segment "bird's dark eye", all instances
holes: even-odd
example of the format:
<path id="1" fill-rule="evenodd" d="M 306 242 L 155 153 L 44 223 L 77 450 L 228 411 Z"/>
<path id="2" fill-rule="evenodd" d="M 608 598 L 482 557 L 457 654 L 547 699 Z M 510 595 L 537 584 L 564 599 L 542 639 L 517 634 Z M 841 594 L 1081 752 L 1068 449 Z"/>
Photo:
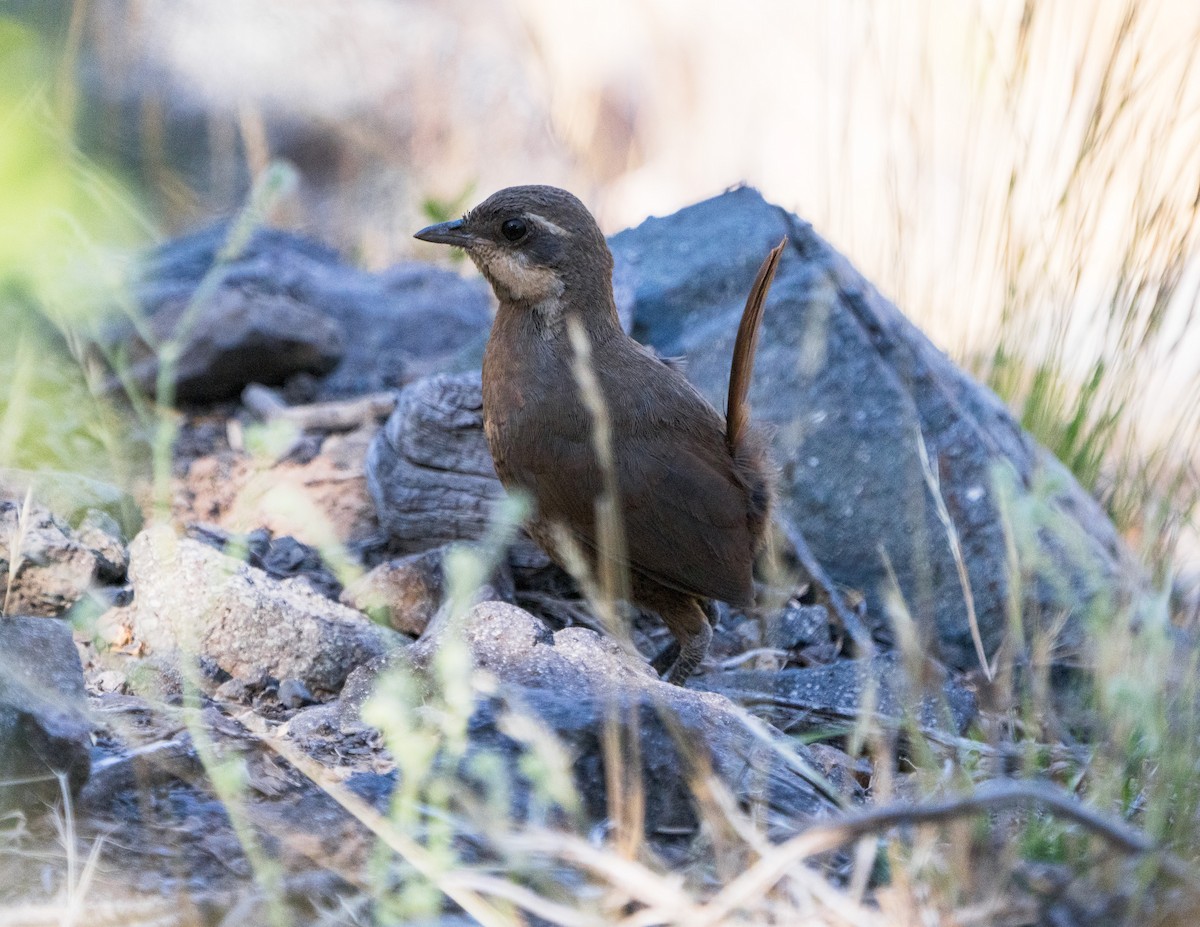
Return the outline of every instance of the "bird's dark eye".
<path id="1" fill-rule="evenodd" d="M 502 225 L 501 230 L 504 237 L 511 242 L 516 242 L 525 236 L 527 232 L 527 227 L 525 222 L 521 219 L 514 218 L 506 220 Z"/>

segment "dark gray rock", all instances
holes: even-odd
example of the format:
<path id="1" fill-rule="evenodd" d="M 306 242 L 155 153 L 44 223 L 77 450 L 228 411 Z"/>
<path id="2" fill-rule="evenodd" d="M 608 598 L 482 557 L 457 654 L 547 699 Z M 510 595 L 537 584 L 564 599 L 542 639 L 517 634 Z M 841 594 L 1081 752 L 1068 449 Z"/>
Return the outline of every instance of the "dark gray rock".
<path id="1" fill-rule="evenodd" d="M 177 537 L 168 529 L 144 530 L 131 544 L 130 576 L 136 595 L 128 614 L 135 635 L 155 652 L 172 657 L 184 652 L 249 685 L 267 676 L 277 680 L 295 678 L 314 692 L 338 692 L 351 670 L 401 643 L 396 633 L 373 623 L 363 615 L 314 592 L 302 578 L 279 580 L 197 541 Z"/>
<path id="2" fill-rule="evenodd" d="M 276 579 L 302 578 L 313 591 L 336 601 L 342 590 L 342 585 L 317 548 L 301 542 L 290 536 L 273 537 L 269 529 L 259 528 L 244 535 L 237 535 L 210 524 L 190 524 L 186 532 L 187 536 L 245 561 L 249 565 L 262 570 L 269 576 Z"/>
<path id="3" fill-rule="evenodd" d="M 352 310 L 348 305 L 338 315 L 352 331 L 367 328 L 354 347 L 364 368 L 370 363 L 378 370 L 393 357 L 404 372 L 404 383 L 445 370 L 478 368 L 491 323 L 493 298 L 487 285 L 478 277 L 465 278 L 442 267 L 409 261 L 379 274 L 385 298 L 381 300 L 362 299 Z M 349 390 L 352 384 L 340 385 L 336 374 L 326 385 L 326 391 Z"/>
<path id="4" fill-rule="evenodd" d="M 332 571 L 325 563 L 318 550 L 289 536 L 271 539 L 262 559 L 261 567 L 269 576 L 282 579 L 302 575 L 315 591 L 330 598 L 336 598 L 341 591 L 341 585 Z"/>
<path id="5" fill-rule="evenodd" d="M 482 430 L 482 398 L 480 373 L 474 373 L 434 376 L 409 385 L 401 393 L 395 410 L 370 445 L 366 461 L 368 486 L 381 523 L 401 551 L 420 551 L 449 542 L 483 538 L 496 502 L 503 495 Z M 547 557 L 530 541 L 522 537 L 513 552 L 513 565 L 535 567 L 547 565 Z"/>
<path id="6" fill-rule="evenodd" d="M 292 373 L 308 370 L 324 375 L 307 400 L 341 398 L 398 387 L 418 377 L 455 366 L 460 353 L 477 362 L 490 321 L 490 296 L 481 280 L 467 280 L 450 271 L 423 264 L 403 264 L 377 275 L 344 264 L 333 250 L 300 236 L 270 228 L 257 231 L 241 254 L 223 266 L 215 300 L 243 300 L 251 311 L 260 305 L 287 307 L 292 324 L 284 330 L 328 349 L 320 366 L 293 365 Z M 229 229 L 222 224 L 168 243 L 147 259 L 137 291 L 141 305 L 152 321 L 167 308 L 189 299 L 214 262 Z M 269 381 L 263 355 L 240 371 L 241 387 L 250 382 L 280 382 L 279 376 Z M 196 325 L 197 336 L 212 337 L 207 323 Z M 313 315 L 320 317 L 318 322 L 305 321 Z"/>
<path id="7" fill-rule="evenodd" d="M 865 593 L 874 632 L 888 637 L 889 563 L 911 615 L 942 658 L 958 667 L 977 666 L 953 551 L 927 482 L 916 443 L 920 435 L 963 552 L 986 652 L 992 656 L 1005 632 L 1011 570 L 1006 550 L 1005 518 L 1011 521 L 1021 549 L 1019 598 L 1029 619 L 1071 612 L 1065 644 L 1078 639 L 1082 613 L 1138 586 L 1141 577 L 1101 508 L 1048 453 L 1028 436 L 997 397 L 959 370 L 808 225 L 747 189 L 739 189 L 616 235 L 610 243 L 635 293 L 634 335 L 666 354 L 687 356 L 687 374 L 719 408 L 723 403 L 735 335 L 747 291 L 764 254 L 785 235 L 789 241 L 766 308 L 751 396 L 755 418 L 773 428 L 773 452 L 782 469 L 780 510 L 802 533 L 834 580 Z M 1007 490 L 1015 501 L 1002 513 L 1000 495 Z"/>
<path id="8" fill-rule="evenodd" d="M 11 807 L 29 808 L 58 799 L 61 793 L 56 773 L 64 774 L 70 789 L 77 793 L 87 778 L 90 766 L 91 728 L 87 718 L 84 676 L 69 624 L 58 619 L 22 616 L 0 619 L 0 809 Z"/>
<path id="9" fill-rule="evenodd" d="M 280 704 L 289 709 L 297 709 L 314 704 L 316 700 L 311 692 L 302 680 L 296 679 L 287 679 L 280 682 L 277 694 Z"/>
<path id="10" fill-rule="evenodd" d="M 790 603 L 782 609 L 769 615 L 765 622 L 764 644 L 769 647 L 785 650 L 793 650 L 824 643 L 829 641 L 829 611 L 822 605 L 802 605 Z"/>
<path id="11" fill-rule="evenodd" d="M 650 836 L 673 837 L 695 833 L 700 821 L 689 776 L 711 769 L 745 806 L 753 806 L 771 823 L 775 836 L 792 833 L 832 811 L 832 804 L 744 727 L 723 718 L 697 698 L 664 708 L 644 692 L 618 691 L 614 704 L 598 694 L 579 695 L 568 689 L 505 686 L 502 697 L 480 702 L 468 723 L 470 747 L 463 766 L 467 771 L 485 755 L 500 756 L 505 762 L 513 803 L 511 813 L 517 820 L 527 819 L 537 784 L 529 780 L 527 764 L 521 763 L 529 748 L 513 738 L 511 716 L 532 718 L 554 734 L 570 758 L 573 781 L 588 820 L 598 822 L 609 818 L 608 793 L 603 744 L 607 712 L 614 708 L 624 738 L 636 732 L 645 802 L 645 830 Z M 481 791 L 496 784 L 479 781 Z"/>

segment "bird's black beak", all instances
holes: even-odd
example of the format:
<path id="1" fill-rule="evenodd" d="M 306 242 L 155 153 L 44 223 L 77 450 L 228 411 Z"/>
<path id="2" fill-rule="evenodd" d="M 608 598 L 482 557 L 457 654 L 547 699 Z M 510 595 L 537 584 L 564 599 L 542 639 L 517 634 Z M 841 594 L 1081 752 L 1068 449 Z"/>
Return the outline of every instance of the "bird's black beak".
<path id="1" fill-rule="evenodd" d="M 415 233 L 414 238 L 433 243 L 446 244 L 466 248 L 474 241 L 474 236 L 466 230 L 462 218 L 451 221 L 429 226 Z"/>

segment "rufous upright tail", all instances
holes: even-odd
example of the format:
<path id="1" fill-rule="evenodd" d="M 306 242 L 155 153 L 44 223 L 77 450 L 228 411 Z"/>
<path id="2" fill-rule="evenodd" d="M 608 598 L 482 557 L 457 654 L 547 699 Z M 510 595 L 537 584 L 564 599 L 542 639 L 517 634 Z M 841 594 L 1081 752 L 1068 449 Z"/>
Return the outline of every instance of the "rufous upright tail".
<path id="1" fill-rule="evenodd" d="M 747 401 L 765 302 L 779 262 L 787 243 L 786 236 L 768 255 L 760 267 L 748 297 L 735 341 L 726 408 L 726 443 L 731 455 L 736 456 L 750 421 L 749 407 Z"/>

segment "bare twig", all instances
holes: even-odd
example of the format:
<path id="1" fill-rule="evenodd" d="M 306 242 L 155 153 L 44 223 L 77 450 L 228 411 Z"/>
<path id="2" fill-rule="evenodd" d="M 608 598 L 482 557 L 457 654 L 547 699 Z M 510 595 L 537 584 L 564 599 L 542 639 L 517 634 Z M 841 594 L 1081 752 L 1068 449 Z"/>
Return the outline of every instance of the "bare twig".
<path id="1" fill-rule="evenodd" d="M 870 633 L 858 612 L 847 605 L 837 587 L 810 549 L 802 535 L 785 519 L 776 519 L 776 524 L 796 554 L 800 567 L 814 586 L 820 602 L 826 606 L 853 642 L 859 657 L 870 657 L 874 652 L 874 645 Z"/>
<path id="2" fill-rule="evenodd" d="M 925 804 L 900 803 L 875 808 L 848 816 L 834 823 L 813 827 L 777 848 L 732 882 L 707 905 L 694 923 L 699 927 L 721 923 L 731 913 L 767 891 L 801 861 L 896 826 L 926 824 L 953 820 L 964 816 L 1023 805 L 1039 805 L 1062 817 L 1069 819 L 1102 838 L 1120 851 L 1131 854 L 1156 854 L 1163 870 L 1195 894 L 1200 895 L 1200 875 L 1186 862 L 1173 855 L 1157 849 L 1148 837 L 1124 823 L 1083 805 L 1069 793 L 1049 783 L 1033 781 L 993 780 L 982 785 L 972 794 Z"/>
<path id="3" fill-rule="evenodd" d="M 294 424 L 298 429 L 329 432 L 348 431 L 385 418 L 395 409 L 397 395 L 393 392 L 379 392 L 350 400 L 325 402 L 289 407 L 277 391 L 254 382 L 245 388 L 241 397 L 243 405 L 259 418 L 267 422 L 281 420 Z"/>
<path id="4" fill-rule="evenodd" d="M 720 669 L 727 670 L 736 667 L 759 657 L 764 657 L 768 656 L 786 660 L 791 655 L 789 651 L 783 649 L 768 647 L 761 647 L 751 649 L 721 661 L 717 664 Z"/>

